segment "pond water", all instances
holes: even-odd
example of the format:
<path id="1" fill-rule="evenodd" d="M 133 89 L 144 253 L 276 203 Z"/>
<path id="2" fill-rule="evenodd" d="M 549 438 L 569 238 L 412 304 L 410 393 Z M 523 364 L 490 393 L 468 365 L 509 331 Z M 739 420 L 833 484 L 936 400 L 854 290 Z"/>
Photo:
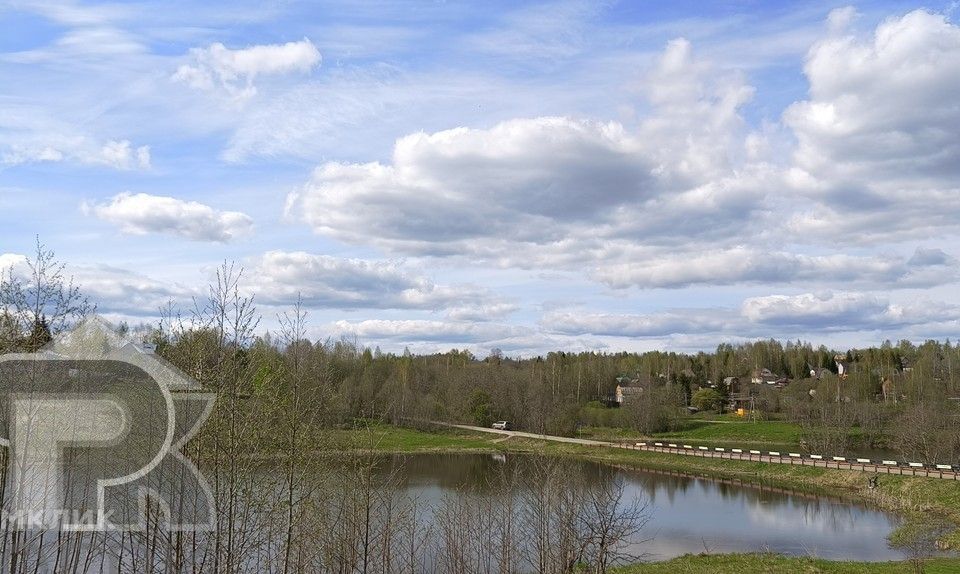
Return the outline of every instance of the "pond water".
<path id="1" fill-rule="evenodd" d="M 837 499 L 686 476 L 639 470 L 623 470 L 585 461 L 566 461 L 569 480 L 608 480 L 612 477 L 622 480 L 625 500 L 647 500 L 649 520 L 628 550 L 635 555 L 643 554 L 648 560 L 663 560 L 689 553 L 711 552 L 718 553 L 768 551 L 797 556 L 813 556 L 836 560 L 884 561 L 904 559 L 903 554 L 889 547 L 886 538 L 899 524 L 896 516 Z M 384 461 L 382 470 L 396 473 L 401 491 L 416 497 L 428 507 L 438 507 L 445 498 L 465 491 L 492 496 L 497 486 L 489 478 L 531 464 L 530 457 L 523 455 L 431 455 L 392 456 Z"/>

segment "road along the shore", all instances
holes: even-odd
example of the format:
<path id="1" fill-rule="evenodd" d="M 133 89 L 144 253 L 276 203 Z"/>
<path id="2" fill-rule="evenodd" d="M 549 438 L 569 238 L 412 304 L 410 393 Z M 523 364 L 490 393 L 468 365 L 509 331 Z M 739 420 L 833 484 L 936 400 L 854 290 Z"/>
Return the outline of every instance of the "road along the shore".
<path id="1" fill-rule="evenodd" d="M 773 451 L 763 451 L 752 449 L 726 448 L 667 442 L 612 442 L 498 429 L 433 421 L 434 424 L 451 428 L 516 437 L 597 447 L 618 448 L 680 455 L 743 461 L 808 466 L 832 469 L 860 471 L 868 473 L 926 477 L 960 481 L 960 467 L 954 465 L 932 464 L 888 460 L 874 461 L 867 459 Z"/>

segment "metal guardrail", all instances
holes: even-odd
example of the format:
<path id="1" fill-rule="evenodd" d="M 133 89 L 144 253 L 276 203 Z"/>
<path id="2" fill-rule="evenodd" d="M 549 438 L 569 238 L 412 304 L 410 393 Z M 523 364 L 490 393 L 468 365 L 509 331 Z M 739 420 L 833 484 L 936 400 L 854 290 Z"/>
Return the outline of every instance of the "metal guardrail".
<path id="1" fill-rule="evenodd" d="M 437 421 L 425 421 L 437 425 L 498 434 L 587 445 L 592 446 L 618 448 L 745 461 L 811 466 L 834 469 L 947 479 L 948 480 L 960 480 L 960 465 L 927 464 L 915 462 L 879 461 L 863 458 L 852 458 L 811 454 L 804 456 L 799 453 L 783 453 L 776 451 L 745 450 L 738 448 L 711 447 L 699 445 L 655 442 L 620 443 L 552 436 L 516 431 L 504 431 Z"/>
<path id="2" fill-rule="evenodd" d="M 733 460 L 820 467 L 824 468 L 890 474 L 960 480 L 960 465 L 930 464 L 887 460 L 875 461 L 863 458 L 852 458 L 814 454 L 803 455 L 799 453 L 772 451 L 746 450 L 735 448 L 730 449 L 718 447 L 696 446 L 688 444 L 678 445 L 674 443 L 647 442 L 611 444 L 615 447 L 647 451 Z"/>

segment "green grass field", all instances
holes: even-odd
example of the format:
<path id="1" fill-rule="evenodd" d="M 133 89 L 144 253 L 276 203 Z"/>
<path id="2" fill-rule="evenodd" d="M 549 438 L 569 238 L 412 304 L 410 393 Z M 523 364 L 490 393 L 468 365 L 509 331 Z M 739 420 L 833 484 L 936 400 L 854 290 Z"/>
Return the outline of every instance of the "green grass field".
<path id="1" fill-rule="evenodd" d="M 373 451 L 388 453 L 439 452 L 462 452 L 499 450 L 496 435 L 477 433 L 455 429 L 444 429 L 430 432 L 378 423 L 371 423 L 364 421 L 359 421 L 354 429 L 328 431 L 325 438 L 338 449 Z"/>
<path id="2" fill-rule="evenodd" d="M 776 448 L 799 447 L 803 430 L 797 424 L 776 420 L 767 420 L 749 421 L 735 415 L 694 415 L 685 420 L 684 429 L 647 436 L 632 430 L 615 427 L 582 427 L 580 437 L 599 440 L 620 441 L 647 438 L 682 439 L 710 446 L 738 445 Z"/>
<path id="3" fill-rule="evenodd" d="M 751 421 L 733 417 L 718 418 L 708 419 L 691 419 L 685 429 L 679 431 L 655 434 L 661 438 L 682 438 L 694 441 L 712 442 L 771 443 L 790 445 L 800 445 L 802 430 L 799 425 L 783 421 L 771 420 Z"/>

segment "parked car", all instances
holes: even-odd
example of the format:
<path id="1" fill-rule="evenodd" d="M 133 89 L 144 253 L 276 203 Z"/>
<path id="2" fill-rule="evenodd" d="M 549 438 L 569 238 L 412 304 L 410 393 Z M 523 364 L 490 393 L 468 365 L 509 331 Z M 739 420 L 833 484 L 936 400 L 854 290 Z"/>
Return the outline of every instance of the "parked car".
<path id="1" fill-rule="evenodd" d="M 492 424 L 492 428 L 494 429 L 501 430 L 509 430 L 510 428 L 510 423 L 506 421 L 497 421 Z"/>

